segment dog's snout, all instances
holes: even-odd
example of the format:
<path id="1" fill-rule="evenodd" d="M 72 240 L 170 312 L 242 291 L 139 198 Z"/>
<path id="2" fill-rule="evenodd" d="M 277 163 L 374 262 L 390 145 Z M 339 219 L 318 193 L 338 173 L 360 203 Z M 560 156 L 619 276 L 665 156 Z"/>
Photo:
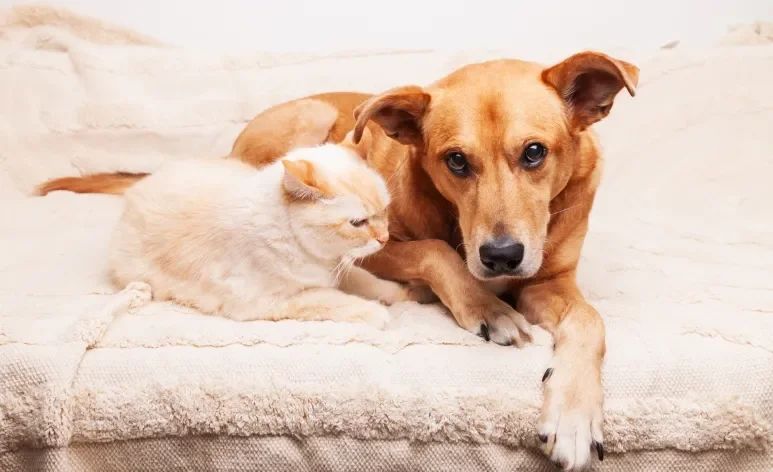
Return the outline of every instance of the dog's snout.
<path id="1" fill-rule="evenodd" d="M 525 248 L 523 244 L 509 237 L 502 237 L 490 241 L 479 247 L 479 254 L 481 262 L 487 269 L 497 274 L 507 274 L 515 271 L 523 260 Z"/>

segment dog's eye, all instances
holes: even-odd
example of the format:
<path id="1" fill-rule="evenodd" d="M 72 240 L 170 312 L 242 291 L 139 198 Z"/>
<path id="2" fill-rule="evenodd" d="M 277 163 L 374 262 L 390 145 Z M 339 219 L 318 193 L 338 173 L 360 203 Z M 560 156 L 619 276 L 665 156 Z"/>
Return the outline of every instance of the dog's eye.
<path id="1" fill-rule="evenodd" d="M 455 174 L 461 176 L 466 176 L 469 172 L 469 167 L 466 159 L 464 155 L 460 152 L 456 151 L 451 151 L 446 156 L 446 163 L 449 169 Z"/>
<path id="2" fill-rule="evenodd" d="M 368 219 L 353 219 L 349 221 L 350 224 L 355 227 L 360 227 L 364 225 L 368 222 Z"/>
<path id="3" fill-rule="evenodd" d="M 530 143 L 524 150 L 522 157 L 522 161 L 524 166 L 528 168 L 534 168 L 538 166 L 543 162 L 546 155 L 547 151 L 546 147 L 540 143 Z"/>

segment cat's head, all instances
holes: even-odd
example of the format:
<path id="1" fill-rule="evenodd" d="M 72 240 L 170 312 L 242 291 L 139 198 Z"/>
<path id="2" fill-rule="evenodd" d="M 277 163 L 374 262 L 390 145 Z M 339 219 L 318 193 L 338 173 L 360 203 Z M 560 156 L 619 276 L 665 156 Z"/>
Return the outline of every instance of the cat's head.
<path id="1" fill-rule="evenodd" d="M 364 160 L 352 150 L 332 143 L 321 146 L 295 149 L 282 159 L 284 169 L 283 190 L 287 199 L 292 228 L 304 248 L 316 257 L 324 259 L 358 259 L 373 254 L 382 248 L 389 238 L 387 209 L 390 199 L 386 184 L 379 174 L 368 166 Z"/>

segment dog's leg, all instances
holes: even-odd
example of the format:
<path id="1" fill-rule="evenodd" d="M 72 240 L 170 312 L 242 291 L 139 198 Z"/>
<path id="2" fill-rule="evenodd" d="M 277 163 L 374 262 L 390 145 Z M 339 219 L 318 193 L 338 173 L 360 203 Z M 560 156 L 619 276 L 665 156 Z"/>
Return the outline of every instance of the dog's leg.
<path id="1" fill-rule="evenodd" d="M 587 303 L 576 285 L 574 272 L 526 287 L 520 293 L 516 308 L 530 320 L 552 333 L 554 340 L 554 351 L 552 361 L 543 378 L 544 398 L 539 427 L 539 436 L 549 457 L 566 470 L 582 470 L 589 466 L 591 459 L 591 448 L 595 448 L 598 458 L 603 460 L 603 408 L 604 396 L 601 381 L 602 360 L 605 354 L 605 330 L 603 322 L 597 311 Z"/>
<path id="2" fill-rule="evenodd" d="M 485 287 L 483 283 L 473 277 L 461 257 L 447 242 L 440 240 L 421 240 L 405 242 L 389 242 L 382 250 L 366 259 L 362 264 L 367 270 L 384 278 L 406 282 L 417 281 L 428 285 L 450 311 L 460 326 L 486 339 L 504 345 L 515 344 L 520 347 L 526 342 L 531 341 L 530 326 L 523 316 Z"/>

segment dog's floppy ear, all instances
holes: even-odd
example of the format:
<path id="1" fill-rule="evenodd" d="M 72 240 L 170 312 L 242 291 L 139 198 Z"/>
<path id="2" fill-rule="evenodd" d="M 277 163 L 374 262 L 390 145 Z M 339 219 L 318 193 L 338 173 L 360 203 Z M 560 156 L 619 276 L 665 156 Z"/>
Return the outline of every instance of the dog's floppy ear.
<path id="1" fill-rule="evenodd" d="M 369 99 L 354 110 L 354 115 L 356 122 L 353 135 L 353 143 L 359 143 L 368 121 L 372 120 L 384 130 L 385 134 L 403 144 L 418 144 L 422 141 L 421 124 L 424 114 L 430 101 L 430 95 L 419 86 L 406 86 L 393 89 Z"/>
<path id="2" fill-rule="evenodd" d="M 572 56 L 542 72 L 542 80 L 555 89 L 566 102 L 572 125 L 576 130 L 582 130 L 607 116 L 612 106 L 615 97 L 624 86 L 631 96 L 635 96 L 635 89 L 638 83 L 639 69 L 632 64 L 612 58 L 604 54 L 595 52 L 582 52 Z"/>

